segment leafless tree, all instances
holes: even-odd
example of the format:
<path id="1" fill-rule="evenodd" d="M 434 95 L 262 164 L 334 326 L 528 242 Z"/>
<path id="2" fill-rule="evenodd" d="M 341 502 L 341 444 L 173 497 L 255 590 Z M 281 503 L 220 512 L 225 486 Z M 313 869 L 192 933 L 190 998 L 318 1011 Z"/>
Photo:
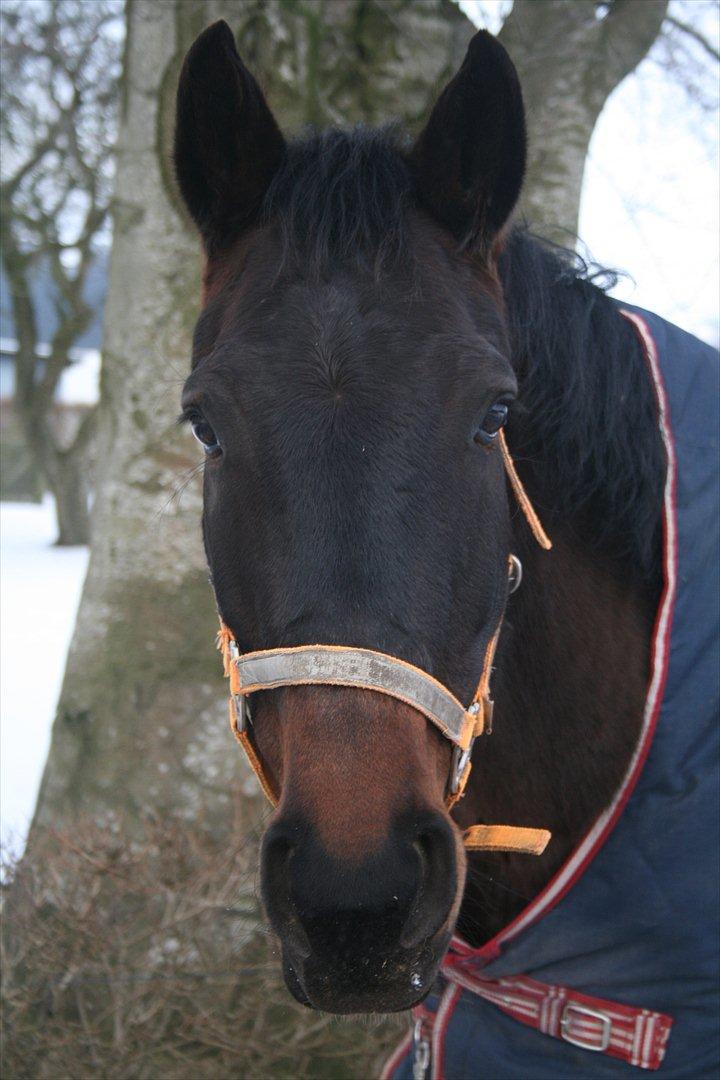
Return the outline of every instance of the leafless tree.
<path id="1" fill-rule="evenodd" d="M 567 244 L 576 235 L 584 167 L 589 143 L 598 117 L 613 90 L 640 65 L 658 66 L 668 73 L 688 104 L 688 121 L 702 138 L 707 140 L 708 116 L 718 109 L 718 0 L 513 0 L 497 4 L 478 0 L 467 8 L 477 23 L 493 30 L 508 49 L 518 69 L 527 101 L 530 149 L 523 210 L 535 228 Z"/>
<path id="2" fill-rule="evenodd" d="M 701 135 L 708 130 L 707 117 L 718 112 L 718 66 L 720 62 L 720 5 L 717 0 L 672 0 L 663 25 L 662 32 L 652 53 L 653 60 L 670 73 L 676 83 L 684 92 L 689 104 L 700 122 Z"/>
<path id="3" fill-rule="evenodd" d="M 42 0 L 32 3 L 21 0 L 4 0 L 1 11 L 2 62 L 2 116 L 0 130 L 3 145 L 0 203 L 3 224 L 2 251 L 17 342 L 15 404 L 27 446 L 56 501 L 59 544 L 87 543 L 89 528 L 86 451 L 93 433 L 95 414 L 92 409 L 68 431 L 54 410 L 59 381 L 71 362 L 73 344 L 89 325 L 94 314 L 84 297 L 88 274 L 99 245 L 109 242 L 108 218 L 113 179 L 113 145 L 116 131 L 123 29 L 122 0 Z M 55 323 L 50 342 L 41 342 L 37 290 L 30 287 L 40 273 L 52 282 L 52 296 L 43 298 L 52 304 Z"/>

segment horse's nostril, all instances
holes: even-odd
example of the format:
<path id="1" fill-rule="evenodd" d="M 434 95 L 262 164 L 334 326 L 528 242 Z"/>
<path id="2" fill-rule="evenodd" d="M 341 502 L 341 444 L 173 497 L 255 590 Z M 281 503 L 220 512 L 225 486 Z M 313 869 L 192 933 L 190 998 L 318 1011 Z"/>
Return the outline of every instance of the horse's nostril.
<path id="1" fill-rule="evenodd" d="M 286 942 L 295 956 L 305 960 L 312 952 L 307 936 L 291 899 L 290 865 L 295 844 L 282 827 L 272 826 L 268 830 L 263 841 L 261 864 L 262 890 L 268 915 L 273 925 L 282 925 Z"/>
<path id="2" fill-rule="evenodd" d="M 458 884 L 454 830 L 440 813 L 409 814 L 377 850 L 362 860 L 340 859 L 328 853 L 311 827 L 300 819 L 278 818 L 265 835 L 262 853 L 262 890 L 267 913 L 288 952 L 293 967 L 302 978 L 308 977 L 307 960 L 333 971 L 336 978 L 351 978 L 358 965 L 368 965 L 367 978 L 376 958 L 425 949 L 446 922 L 454 904 Z M 372 977 L 382 980 L 390 976 L 381 965 Z"/>
<path id="3" fill-rule="evenodd" d="M 451 827 L 439 816 L 424 827 L 417 835 L 413 843 L 419 863 L 419 886 L 401 935 L 401 946 L 411 949 L 429 938 L 438 931 L 445 921 L 454 901 L 457 885 L 456 849 L 455 840 Z"/>

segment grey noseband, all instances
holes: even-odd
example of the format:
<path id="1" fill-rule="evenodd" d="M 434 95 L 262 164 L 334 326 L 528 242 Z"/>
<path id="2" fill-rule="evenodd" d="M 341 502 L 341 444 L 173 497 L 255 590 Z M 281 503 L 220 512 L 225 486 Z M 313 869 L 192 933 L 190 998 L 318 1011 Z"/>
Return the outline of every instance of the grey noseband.
<path id="1" fill-rule="evenodd" d="M 284 686 L 322 684 L 363 688 L 386 694 L 404 702 L 424 715 L 441 730 L 444 735 L 463 750 L 467 749 L 477 726 L 479 706 L 473 705 L 468 709 L 444 686 L 427 673 L 397 658 L 368 649 L 341 646 L 311 645 L 288 649 L 278 649 L 240 655 L 234 660 L 240 684 L 239 693 L 243 696 L 262 690 L 269 690 Z"/>

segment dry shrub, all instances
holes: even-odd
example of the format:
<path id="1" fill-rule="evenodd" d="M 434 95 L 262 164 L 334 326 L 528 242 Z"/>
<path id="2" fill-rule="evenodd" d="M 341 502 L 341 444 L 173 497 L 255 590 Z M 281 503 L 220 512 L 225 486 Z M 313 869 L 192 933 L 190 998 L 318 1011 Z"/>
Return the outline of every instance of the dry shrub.
<path id="1" fill-rule="evenodd" d="M 405 1030 L 405 1020 L 337 1019 L 296 1006 L 282 983 L 277 949 L 261 917 L 256 888 L 257 836 L 242 835 L 238 827 L 220 843 L 195 827 L 146 824 L 139 838 L 123 839 L 121 830 L 110 831 L 91 826 L 34 837 L 32 849 L 19 865 L 6 867 L 3 889 L 4 949 L 2 1075 L 8 1080 L 73 1078 L 193 1078 L 365 1078 L 378 1074 L 379 1064 Z"/>

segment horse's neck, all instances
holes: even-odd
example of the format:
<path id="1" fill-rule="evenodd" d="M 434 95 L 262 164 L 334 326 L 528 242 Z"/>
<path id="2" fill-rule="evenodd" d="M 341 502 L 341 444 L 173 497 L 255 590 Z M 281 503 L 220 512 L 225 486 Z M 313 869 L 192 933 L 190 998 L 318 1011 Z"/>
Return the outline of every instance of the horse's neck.
<path id="1" fill-rule="evenodd" d="M 641 588 L 621 579 L 618 567 L 578 551 L 571 540 L 555 532 L 551 554 L 528 547 L 522 552 L 525 574 L 522 586 L 509 602 L 493 686 L 496 703 L 495 731 L 477 744 L 468 792 L 455 817 L 464 825 L 480 822 L 537 826 L 551 829 L 553 838 L 544 856 L 471 855 L 459 929 L 476 945 L 494 935 L 540 891 L 610 800 L 620 784 L 637 741 L 644 706 L 649 664 L 649 650 L 655 603 Z"/>

